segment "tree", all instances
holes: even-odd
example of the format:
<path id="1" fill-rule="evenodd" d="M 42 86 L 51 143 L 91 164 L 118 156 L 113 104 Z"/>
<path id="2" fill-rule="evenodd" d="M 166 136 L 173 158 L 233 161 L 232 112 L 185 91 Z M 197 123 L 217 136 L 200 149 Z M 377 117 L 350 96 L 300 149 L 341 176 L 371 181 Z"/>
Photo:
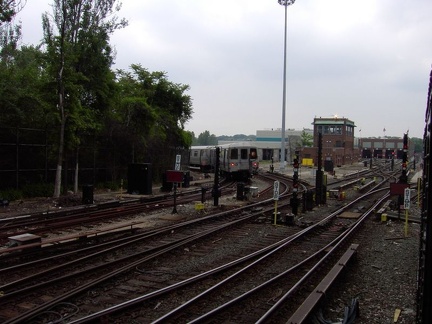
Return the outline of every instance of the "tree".
<path id="1" fill-rule="evenodd" d="M 301 134 L 301 146 L 304 147 L 312 147 L 313 143 L 313 135 L 309 133 L 307 133 L 304 129 Z"/>
<path id="2" fill-rule="evenodd" d="M 412 137 L 414 138 L 410 138 L 410 143 L 408 144 L 414 147 L 414 152 L 421 153 L 419 152 L 423 152 L 423 139 Z"/>
<path id="3" fill-rule="evenodd" d="M 46 78 L 43 67 L 43 55 L 40 50 L 32 46 L 29 47 L 25 46 L 20 49 L 8 51 L 7 58 L 0 60 L 0 112 L 0 123 L 11 126 L 32 127 L 36 125 L 43 128 L 49 118 L 47 114 L 43 90 L 46 82 Z"/>
<path id="4" fill-rule="evenodd" d="M 79 142 L 78 131 L 90 127 L 95 128 L 98 113 L 94 108 L 100 107 L 101 93 L 109 74 L 108 72 L 113 60 L 111 48 L 108 43 L 109 37 L 115 30 L 125 27 L 127 23 L 124 19 L 119 21 L 115 13 L 120 10 L 120 5 L 116 5 L 117 0 L 102 0 L 98 1 L 86 0 L 54 0 L 52 17 L 46 12 L 43 17 L 44 42 L 47 48 L 48 68 L 52 78 L 52 85 L 56 87 L 57 99 L 56 105 L 60 127 L 58 147 L 58 159 L 57 164 L 54 197 L 60 197 L 62 167 L 65 147 L 68 143 L 64 140 L 68 134 L 69 144 L 76 146 Z"/>
<path id="5" fill-rule="evenodd" d="M 15 15 L 23 8 L 26 2 L 26 0 L 0 0 L 0 26 L 2 26 L 4 22 L 5 23 L 10 23 Z"/>
<path id="6" fill-rule="evenodd" d="M 210 133 L 208 130 L 207 130 L 202 133 L 199 134 L 196 145 L 217 145 L 218 143 L 218 141 L 215 135 Z"/>
<path id="7" fill-rule="evenodd" d="M 184 129 L 184 124 L 190 119 L 192 112 L 192 100 L 186 93 L 190 86 L 169 82 L 165 72 L 151 72 L 137 64 L 133 64 L 130 71 L 118 70 L 117 77 L 119 103 L 112 112 L 112 127 L 116 127 L 117 140 L 121 140 L 123 144 L 115 143 L 123 150 L 127 149 L 133 153 L 128 162 L 154 162 L 162 168 L 171 160 L 171 155 L 176 153 L 176 149 L 189 147 L 192 142 L 192 135 Z M 130 156 L 126 151 L 122 156 Z"/>

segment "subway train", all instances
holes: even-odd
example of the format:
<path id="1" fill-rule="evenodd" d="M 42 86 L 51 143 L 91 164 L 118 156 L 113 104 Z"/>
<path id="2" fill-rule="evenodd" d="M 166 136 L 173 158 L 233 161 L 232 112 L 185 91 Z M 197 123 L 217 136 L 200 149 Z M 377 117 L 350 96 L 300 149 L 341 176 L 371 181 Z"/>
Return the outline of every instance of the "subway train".
<path id="1" fill-rule="evenodd" d="M 190 159 L 189 163 L 191 169 L 198 169 L 204 172 L 214 172 L 216 165 L 216 147 L 220 147 L 219 166 L 220 174 L 228 178 L 241 179 L 247 179 L 258 172 L 259 165 L 257 148 L 251 145 L 234 144 L 228 144 L 213 146 L 192 146 L 190 152 Z"/>

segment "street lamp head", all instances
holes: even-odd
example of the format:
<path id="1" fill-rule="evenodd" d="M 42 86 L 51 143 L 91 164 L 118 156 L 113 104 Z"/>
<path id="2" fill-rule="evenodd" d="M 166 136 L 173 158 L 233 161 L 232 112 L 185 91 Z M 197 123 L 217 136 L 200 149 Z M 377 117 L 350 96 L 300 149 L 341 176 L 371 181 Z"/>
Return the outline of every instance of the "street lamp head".
<path id="1" fill-rule="evenodd" d="M 295 0 L 278 0 L 278 2 L 280 5 L 287 6 L 294 4 Z"/>

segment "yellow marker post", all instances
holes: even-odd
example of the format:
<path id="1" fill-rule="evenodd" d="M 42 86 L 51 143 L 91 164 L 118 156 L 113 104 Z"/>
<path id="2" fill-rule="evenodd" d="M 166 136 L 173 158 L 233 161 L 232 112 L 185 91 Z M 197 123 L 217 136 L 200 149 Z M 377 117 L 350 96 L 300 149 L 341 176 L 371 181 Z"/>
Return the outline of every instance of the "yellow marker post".
<path id="1" fill-rule="evenodd" d="M 397 322 L 401 313 L 401 309 L 395 309 L 393 321 L 395 323 Z"/>

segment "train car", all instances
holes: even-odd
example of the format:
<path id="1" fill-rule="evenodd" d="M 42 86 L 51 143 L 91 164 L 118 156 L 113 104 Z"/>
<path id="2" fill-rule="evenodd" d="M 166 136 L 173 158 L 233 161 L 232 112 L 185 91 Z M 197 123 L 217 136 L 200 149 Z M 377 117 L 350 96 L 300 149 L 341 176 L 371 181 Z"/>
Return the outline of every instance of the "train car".
<path id="1" fill-rule="evenodd" d="M 220 147 L 219 168 L 221 175 L 229 178 L 246 179 L 250 177 L 258 172 L 259 164 L 257 150 L 256 146 L 236 144 L 224 144 L 226 145 L 210 146 L 192 146 L 190 152 L 190 168 L 200 170 L 203 172 L 214 172 L 216 164 L 216 147 Z"/>
<path id="2" fill-rule="evenodd" d="M 215 154 L 215 146 L 192 146 L 190 152 L 190 157 L 189 161 L 190 169 L 194 169 L 199 170 L 203 172 L 214 172 L 215 163 L 216 159 Z"/>
<path id="3" fill-rule="evenodd" d="M 226 177 L 238 179 L 246 179 L 250 178 L 253 174 L 257 173 L 259 165 L 258 158 L 257 149 L 255 146 L 247 145 L 241 145 L 233 143 L 219 146 L 221 151 L 220 152 L 220 163 L 219 168 L 222 175 Z"/>

